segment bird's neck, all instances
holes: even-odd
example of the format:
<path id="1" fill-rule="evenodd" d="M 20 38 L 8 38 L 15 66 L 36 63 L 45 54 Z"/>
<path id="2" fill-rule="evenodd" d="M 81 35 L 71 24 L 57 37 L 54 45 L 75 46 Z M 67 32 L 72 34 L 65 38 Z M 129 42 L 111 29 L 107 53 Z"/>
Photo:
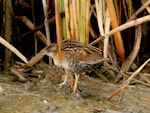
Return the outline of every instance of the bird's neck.
<path id="1" fill-rule="evenodd" d="M 49 56 L 53 58 L 54 57 L 56 53 L 54 52 L 49 52 L 48 55 Z"/>
<path id="2" fill-rule="evenodd" d="M 52 58 L 58 53 L 59 49 L 57 47 L 56 50 L 50 51 L 48 54 L 48 56 L 52 57 Z"/>

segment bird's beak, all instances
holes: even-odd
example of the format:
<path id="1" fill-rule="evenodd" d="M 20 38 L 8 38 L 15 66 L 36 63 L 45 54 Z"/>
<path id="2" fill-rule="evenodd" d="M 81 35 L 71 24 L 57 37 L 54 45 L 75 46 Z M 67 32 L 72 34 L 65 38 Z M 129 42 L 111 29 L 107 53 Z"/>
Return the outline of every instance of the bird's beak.
<path id="1" fill-rule="evenodd" d="M 47 55 L 47 52 L 45 51 L 41 54 L 43 56 Z"/>

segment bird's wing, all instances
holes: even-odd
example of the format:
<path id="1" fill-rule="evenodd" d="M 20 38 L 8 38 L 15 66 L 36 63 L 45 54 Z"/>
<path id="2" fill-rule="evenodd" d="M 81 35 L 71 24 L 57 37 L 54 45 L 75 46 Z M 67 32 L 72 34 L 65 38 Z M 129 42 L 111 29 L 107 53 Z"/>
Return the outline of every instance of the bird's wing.
<path id="1" fill-rule="evenodd" d="M 66 55 L 64 55 L 68 58 L 71 58 L 72 59 L 76 62 L 83 64 L 84 62 L 84 64 L 88 64 L 92 65 L 98 63 L 99 63 L 106 60 L 105 58 L 104 60 L 100 54 L 83 54 L 75 53 L 77 54 L 69 52 L 65 52 Z"/>
<path id="2" fill-rule="evenodd" d="M 100 49 L 90 45 L 91 44 L 86 44 L 79 41 L 78 40 L 66 39 L 67 40 L 63 40 L 60 45 L 60 49 L 62 50 L 66 50 L 69 51 L 69 50 L 76 53 L 81 52 L 87 53 L 90 54 L 97 53 L 102 54 L 102 51 Z"/>
<path id="3" fill-rule="evenodd" d="M 90 55 L 81 57 L 79 61 L 79 63 L 84 63 L 92 65 L 95 64 L 100 63 L 109 59 L 103 58 L 98 54 L 92 54 Z"/>

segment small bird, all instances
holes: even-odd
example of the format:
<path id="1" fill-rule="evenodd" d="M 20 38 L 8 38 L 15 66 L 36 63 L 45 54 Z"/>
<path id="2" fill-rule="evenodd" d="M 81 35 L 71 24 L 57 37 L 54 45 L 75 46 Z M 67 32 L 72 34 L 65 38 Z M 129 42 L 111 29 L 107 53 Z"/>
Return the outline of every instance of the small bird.
<path id="1" fill-rule="evenodd" d="M 77 40 L 69 39 L 65 39 L 59 44 L 61 45 L 55 44 L 51 44 L 43 54 L 52 57 L 55 65 L 59 67 L 61 67 L 65 69 L 73 72 L 75 76 L 75 81 L 73 91 L 74 95 L 76 93 L 78 78 L 79 80 L 80 75 L 82 72 L 86 72 L 91 68 L 95 67 L 99 67 L 101 66 L 103 61 L 104 61 L 102 55 L 102 51 L 100 49 L 90 45 L 91 44 L 86 44 L 81 42 Z M 67 82 L 67 74 L 63 83 L 60 84 L 63 85 Z"/>

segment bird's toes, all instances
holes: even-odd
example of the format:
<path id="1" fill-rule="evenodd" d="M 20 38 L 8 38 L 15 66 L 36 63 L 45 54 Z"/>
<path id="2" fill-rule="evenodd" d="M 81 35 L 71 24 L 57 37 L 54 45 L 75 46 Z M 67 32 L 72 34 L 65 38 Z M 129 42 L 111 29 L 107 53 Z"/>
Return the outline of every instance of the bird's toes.
<path id="1" fill-rule="evenodd" d="M 77 99 L 81 99 L 82 97 L 79 91 L 74 91 L 76 92 L 73 91 L 71 95 L 73 98 Z"/>
<path id="2" fill-rule="evenodd" d="M 59 88 L 61 88 L 67 84 L 67 82 L 65 81 L 59 84 Z"/>

